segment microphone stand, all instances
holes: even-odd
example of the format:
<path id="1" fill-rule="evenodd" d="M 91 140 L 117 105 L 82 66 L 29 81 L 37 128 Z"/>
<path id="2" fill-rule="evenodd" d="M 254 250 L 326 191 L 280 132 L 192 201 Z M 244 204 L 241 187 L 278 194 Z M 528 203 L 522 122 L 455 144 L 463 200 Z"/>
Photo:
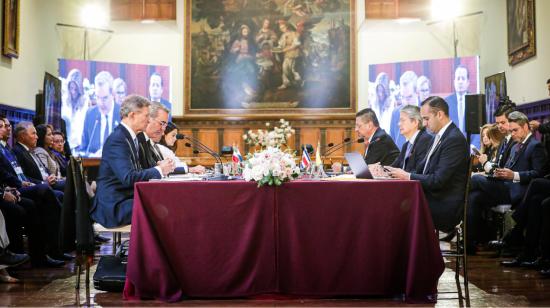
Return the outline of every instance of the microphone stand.
<path id="1" fill-rule="evenodd" d="M 188 140 L 196 147 L 201 151 L 210 155 L 215 158 L 216 162 L 222 164 L 224 164 L 223 163 L 220 156 L 214 151 L 208 147 L 198 140 L 194 138 L 184 134 L 183 138 Z"/>

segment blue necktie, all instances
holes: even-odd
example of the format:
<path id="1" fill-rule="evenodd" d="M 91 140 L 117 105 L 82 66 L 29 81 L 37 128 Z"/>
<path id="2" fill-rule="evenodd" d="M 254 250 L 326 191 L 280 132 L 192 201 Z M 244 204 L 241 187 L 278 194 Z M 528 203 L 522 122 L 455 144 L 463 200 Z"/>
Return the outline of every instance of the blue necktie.
<path id="1" fill-rule="evenodd" d="M 13 169 L 20 181 L 29 181 L 23 173 L 18 173 L 16 169 L 16 168 L 20 167 L 20 166 L 15 158 L 12 154 L 10 150 L 0 143 L 0 147 L 5 158 L 9 161 L 12 166 Z"/>

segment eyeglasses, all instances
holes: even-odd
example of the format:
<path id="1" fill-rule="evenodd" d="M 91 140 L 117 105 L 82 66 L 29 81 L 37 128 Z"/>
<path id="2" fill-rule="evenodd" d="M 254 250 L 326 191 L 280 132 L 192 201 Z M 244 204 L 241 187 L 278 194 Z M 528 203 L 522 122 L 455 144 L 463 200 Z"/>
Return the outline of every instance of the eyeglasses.
<path id="1" fill-rule="evenodd" d="M 162 127 L 166 127 L 168 123 L 165 121 L 160 121 L 156 119 L 151 119 L 153 120 L 160 124 Z"/>

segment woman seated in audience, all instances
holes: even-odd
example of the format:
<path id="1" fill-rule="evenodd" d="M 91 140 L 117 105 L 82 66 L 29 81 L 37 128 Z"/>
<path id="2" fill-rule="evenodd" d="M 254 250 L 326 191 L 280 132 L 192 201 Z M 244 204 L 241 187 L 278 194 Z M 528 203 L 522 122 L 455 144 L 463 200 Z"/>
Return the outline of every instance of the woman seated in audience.
<path id="1" fill-rule="evenodd" d="M 164 159 L 169 158 L 176 162 L 176 168 L 183 168 L 186 173 L 196 173 L 201 174 L 205 172 L 205 168 L 200 165 L 193 167 L 188 167 L 186 163 L 180 160 L 175 154 L 177 146 L 176 142 L 177 140 L 176 136 L 178 131 L 177 127 L 173 122 L 169 122 L 162 137 L 160 141 L 159 148 L 162 155 Z"/>
<path id="2" fill-rule="evenodd" d="M 39 124 L 41 125 L 36 126 L 37 136 L 38 134 L 37 146 L 34 150 L 34 154 L 38 157 L 42 164 L 47 170 L 50 175 L 56 175 L 57 177 L 61 177 L 61 169 L 59 164 L 54 157 L 54 155 L 50 150 L 53 145 L 53 129 L 51 125 Z"/>
<path id="3" fill-rule="evenodd" d="M 477 167 L 477 170 L 483 171 L 483 164 L 489 161 L 494 161 L 497 159 L 497 155 L 498 149 L 501 143 L 505 136 L 503 135 L 495 124 L 485 124 L 481 129 L 480 136 L 481 134 L 481 147 L 480 151 L 481 155 L 477 158 L 483 157 Z"/>
<path id="4" fill-rule="evenodd" d="M 60 171 L 62 176 L 66 176 L 66 170 L 68 162 L 66 153 L 65 152 L 65 137 L 63 133 L 59 131 L 53 131 L 53 145 L 50 149 L 52 156 L 60 166 Z"/>

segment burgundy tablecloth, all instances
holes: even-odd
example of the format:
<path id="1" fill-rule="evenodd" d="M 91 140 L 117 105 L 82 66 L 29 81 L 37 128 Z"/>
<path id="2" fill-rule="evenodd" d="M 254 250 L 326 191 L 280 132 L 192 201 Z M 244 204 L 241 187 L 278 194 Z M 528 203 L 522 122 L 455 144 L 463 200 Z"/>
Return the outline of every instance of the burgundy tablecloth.
<path id="1" fill-rule="evenodd" d="M 269 293 L 323 296 L 352 295 L 374 295 L 391 296 L 402 295 L 411 300 L 429 300 L 435 298 L 438 279 L 442 273 L 444 266 L 428 208 L 419 183 L 411 181 L 310 182 L 296 181 L 277 188 L 269 187 L 257 188 L 255 183 L 237 182 L 220 182 L 142 183 L 136 184 L 129 257 L 124 299 L 153 298 L 175 302 L 185 297 L 238 297 Z"/>

